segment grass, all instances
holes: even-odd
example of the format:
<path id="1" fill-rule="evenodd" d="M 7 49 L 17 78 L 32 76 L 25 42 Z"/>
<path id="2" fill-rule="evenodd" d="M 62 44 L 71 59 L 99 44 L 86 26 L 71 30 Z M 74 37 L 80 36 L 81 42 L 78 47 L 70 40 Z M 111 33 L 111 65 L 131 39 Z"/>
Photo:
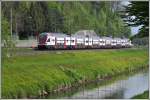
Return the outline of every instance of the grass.
<path id="1" fill-rule="evenodd" d="M 149 91 L 147 91 L 149 90 L 145 91 L 141 94 L 137 95 L 131 98 L 134 99 L 148 99 L 149 97 Z"/>
<path id="2" fill-rule="evenodd" d="M 85 51 L 65 52 L 65 51 L 40 54 L 29 56 L 30 55 L 24 56 L 15 56 L 10 59 L 7 59 L 3 57 L 2 62 L 2 98 L 24 98 L 33 96 L 37 96 L 40 92 L 41 90 L 50 91 L 58 87 L 62 86 L 69 85 L 75 82 L 79 82 L 81 80 L 86 79 L 90 80 L 91 79 L 95 79 L 98 77 L 104 77 L 108 75 L 115 75 L 116 73 L 120 73 L 126 71 L 126 70 L 130 70 L 138 68 L 142 66 L 147 66 L 148 64 L 148 50 L 142 49 L 127 49 L 125 50 L 115 50 L 89 51 Z"/>

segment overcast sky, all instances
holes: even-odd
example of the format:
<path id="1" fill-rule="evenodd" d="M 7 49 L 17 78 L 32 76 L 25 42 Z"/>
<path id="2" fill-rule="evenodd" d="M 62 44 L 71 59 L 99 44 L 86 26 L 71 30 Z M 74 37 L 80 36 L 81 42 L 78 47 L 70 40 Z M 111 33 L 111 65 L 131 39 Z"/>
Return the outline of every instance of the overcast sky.
<path id="1" fill-rule="evenodd" d="M 131 31 L 132 35 L 133 35 L 137 34 L 139 30 L 141 27 L 142 26 L 137 26 L 139 27 L 131 27 Z"/>

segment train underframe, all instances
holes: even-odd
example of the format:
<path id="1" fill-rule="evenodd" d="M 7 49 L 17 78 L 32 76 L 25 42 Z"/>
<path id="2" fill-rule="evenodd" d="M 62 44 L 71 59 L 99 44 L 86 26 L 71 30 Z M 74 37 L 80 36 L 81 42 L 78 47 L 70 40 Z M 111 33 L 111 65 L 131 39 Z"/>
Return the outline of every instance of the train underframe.
<path id="1" fill-rule="evenodd" d="M 117 48 L 115 49 L 120 48 L 130 48 L 130 46 L 128 46 L 124 45 L 126 46 L 116 45 L 111 46 L 113 45 L 104 45 L 106 46 L 102 45 L 82 45 L 84 44 L 78 45 L 68 45 L 58 44 L 56 45 L 38 45 L 38 49 L 41 49 L 39 50 L 44 49 L 56 50 L 59 49 L 69 49 L 67 50 L 71 49 L 69 50 L 74 49 L 113 49 Z"/>

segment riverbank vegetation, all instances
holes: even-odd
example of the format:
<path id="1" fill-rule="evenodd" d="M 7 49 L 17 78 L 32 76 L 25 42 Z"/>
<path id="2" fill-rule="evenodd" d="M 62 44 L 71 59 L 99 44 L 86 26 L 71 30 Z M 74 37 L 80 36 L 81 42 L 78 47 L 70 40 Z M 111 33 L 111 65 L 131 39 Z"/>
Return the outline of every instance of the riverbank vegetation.
<path id="1" fill-rule="evenodd" d="M 36 98 L 33 96 L 38 96 L 42 94 L 47 94 L 53 91 L 62 90 L 66 88 L 66 86 L 69 87 L 73 86 L 73 84 L 77 83 L 81 83 L 85 82 L 89 80 L 100 79 L 110 76 L 116 75 L 123 72 L 129 73 L 128 72 L 138 68 L 148 66 L 148 50 L 142 49 L 119 49 L 117 50 L 103 50 L 91 51 L 93 50 L 85 51 L 76 51 L 72 52 L 64 51 L 57 51 L 52 53 L 48 53 L 33 55 L 15 56 L 10 59 L 7 59 L 3 58 L 2 61 L 2 98 Z"/>
<path id="2" fill-rule="evenodd" d="M 149 91 L 147 91 L 149 90 L 145 91 L 141 94 L 137 95 L 131 98 L 134 99 L 148 99 L 149 97 Z"/>

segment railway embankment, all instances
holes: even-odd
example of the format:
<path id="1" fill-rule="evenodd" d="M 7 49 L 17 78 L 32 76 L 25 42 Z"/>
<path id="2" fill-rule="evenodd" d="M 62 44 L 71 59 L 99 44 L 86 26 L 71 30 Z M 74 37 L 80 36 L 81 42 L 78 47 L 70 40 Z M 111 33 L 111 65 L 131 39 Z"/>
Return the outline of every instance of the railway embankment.
<path id="1" fill-rule="evenodd" d="M 47 53 L 35 55 L 29 56 L 31 55 L 23 56 L 15 56 L 10 59 L 2 58 L 2 98 L 37 98 L 45 95 L 45 96 L 51 93 L 61 91 L 65 91 L 70 88 L 73 87 L 79 86 L 81 84 L 87 83 L 93 80 L 98 80 L 110 78 L 110 77 L 120 75 L 121 73 L 128 74 L 128 73 L 139 69 L 148 67 L 149 60 L 148 57 L 148 50 L 146 49 L 119 49 L 117 50 L 89 51 L 71 52 L 63 51 L 51 53 Z"/>

